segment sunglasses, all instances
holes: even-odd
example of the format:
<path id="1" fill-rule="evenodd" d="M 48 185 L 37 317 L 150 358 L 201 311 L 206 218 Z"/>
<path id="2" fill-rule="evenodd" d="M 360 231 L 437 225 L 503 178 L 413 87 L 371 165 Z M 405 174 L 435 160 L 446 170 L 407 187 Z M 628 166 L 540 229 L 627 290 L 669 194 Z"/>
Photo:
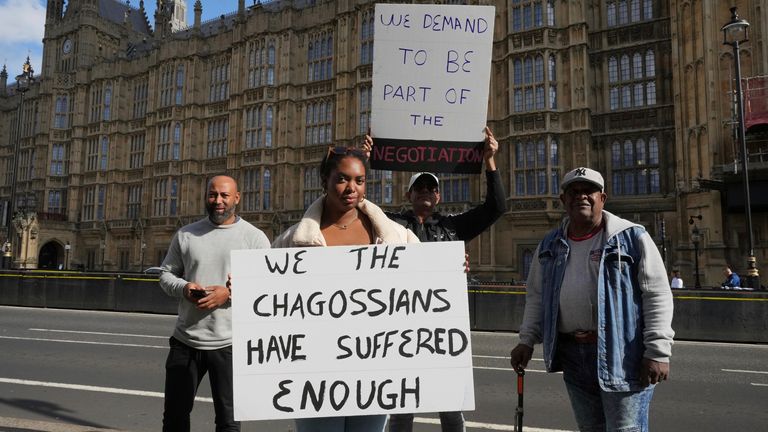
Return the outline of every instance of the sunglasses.
<path id="1" fill-rule="evenodd" d="M 326 158 L 330 158 L 334 155 L 341 156 L 354 155 L 360 157 L 365 157 L 365 153 L 357 148 L 351 147 L 335 146 L 330 146 L 327 153 Z"/>
<path id="2" fill-rule="evenodd" d="M 411 190 L 412 191 L 421 192 L 419 191 L 425 190 L 432 193 L 435 193 L 439 191 L 439 186 L 432 183 L 422 182 L 417 181 L 417 182 L 412 185 Z"/>

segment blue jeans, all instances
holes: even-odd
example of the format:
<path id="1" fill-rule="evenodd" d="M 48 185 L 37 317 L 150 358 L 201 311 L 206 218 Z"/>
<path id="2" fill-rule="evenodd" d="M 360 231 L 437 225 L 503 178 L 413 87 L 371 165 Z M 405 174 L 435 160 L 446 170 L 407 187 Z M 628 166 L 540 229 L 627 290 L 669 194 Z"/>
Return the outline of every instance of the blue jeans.
<path id="1" fill-rule="evenodd" d="M 170 349 L 166 362 L 166 371 L 163 428 L 163 432 L 190 432 L 190 417 L 198 387 L 203 377 L 208 372 L 214 405 L 216 432 L 240 432 L 240 423 L 234 420 L 233 395 L 232 351 L 231 346 L 216 350 L 199 350 L 188 346 L 171 336 L 169 341 Z"/>
<path id="2" fill-rule="evenodd" d="M 366 415 L 362 416 L 332 417 L 300 419 L 295 420 L 297 432 L 383 432 L 387 417 L 386 415 Z"/>
<path id="3" fill-rule="evenodd" d="M 655 386 L 652 385 L 641 391 L 619 392 L 604 391 L 599 384 L 597 374 L 597 345 L 576 343 L 572 341 L 558 341 L 557 355 L 563 367 L 563 377 L 580 432 L 647 432 L 649 407 Z"/>
<path id="4" fill-rule="evenodd" d="M 458 411 L 456 412 L 441 412 L 439 413 L 441 425 L 441 430 L 444 432 L 462 432 L 466 431 L 464 424 L 464 420 L 462 412 Z M 412 432 L 414 415 L 412 414 L 391 414 L 389 420 L 389 432 Z"/>

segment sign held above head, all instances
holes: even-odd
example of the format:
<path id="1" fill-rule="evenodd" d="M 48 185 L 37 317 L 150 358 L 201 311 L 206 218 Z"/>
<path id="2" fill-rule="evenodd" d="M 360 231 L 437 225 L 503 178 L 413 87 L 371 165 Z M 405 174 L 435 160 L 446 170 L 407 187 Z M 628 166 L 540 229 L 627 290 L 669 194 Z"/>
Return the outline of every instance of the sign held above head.
<path id="1" fill-rule="evenodd" d="M 491 62 L 495 8 L 491 6 L 376 4 L 375 16 L 371 133 L 376 140 L 371 155 L 371 166 L 376 169 L 463 173 L 478 173 L 482 169 Z"/>

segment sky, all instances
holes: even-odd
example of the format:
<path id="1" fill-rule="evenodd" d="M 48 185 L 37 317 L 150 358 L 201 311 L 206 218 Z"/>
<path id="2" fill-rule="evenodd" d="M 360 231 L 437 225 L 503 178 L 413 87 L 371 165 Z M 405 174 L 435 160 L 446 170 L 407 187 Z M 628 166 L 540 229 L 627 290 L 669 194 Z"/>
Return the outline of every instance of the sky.
<path id="1" fill-rule="evenodd" d="M 9 84 L 13 82 L 14 77 L 21 73 L 23 63 L 28 55 L 36 74 L 41 70 L 42 48 L 46 10 L 46 0 L 0 0 L 0 62 L 7 67 Z M 201 0 L 203 7 L 202 20 L 204 21 L 237 10 L 237 0 Z M 154 25 L 154 15 L 156 0 L 145 0 L 145 7 L 151 25 Z M 187 0 L 187 21 L 191 24 L 194 20 L 194 13 L 193 8 L 195 0 Z M 132 7 L 138 8 L 139 0 L 129 0 Z M 252 0 L 246 0 L 246 6 L 252 5 Z"/>

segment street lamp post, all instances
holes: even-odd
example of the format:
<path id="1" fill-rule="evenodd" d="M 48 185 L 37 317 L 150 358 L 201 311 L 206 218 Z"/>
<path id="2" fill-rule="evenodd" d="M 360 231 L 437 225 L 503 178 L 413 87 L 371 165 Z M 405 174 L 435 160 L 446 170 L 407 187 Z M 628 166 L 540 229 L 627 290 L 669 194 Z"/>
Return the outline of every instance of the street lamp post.
<path id="1" fill-rule="evenodd" d="M 701 289 L 701 286 L 699 272 L 699 263 L 698 259 L 699 253 L 699 246 L 701 239 L 700 231 L 697 226 L 694 226 L 691 236 L 691 240 L 694 246 L 694 285 L 695 289 Z"/>
<path id="2" fill-rule="evenodd" d="M 71 249 L 71 245 L 69 241 L 67 241 L 64 247 L 65 251 L 65 257 L 64 268 L 65 270 L 69 270 L 69 256 Z"/>
<path id="3" fill-rule="evenodd" d="M 145 252 L 147 247 L 146 243 L 144 243 L 142 238 L 142 242 L 140 246 L 140 267 L 139 271 L 143 271 L 144 267 L 145 257 Z"/>
<path id="4" fill-rule="evenodd" d="M 751 212 L 751 200 L 749 186 L 749 175 L 747 151 L 745 132 L 743 100 L 740 63 L 740 44 L 748 40 L 748 28 L 750 24 L 744 19 L 739 18 L 736 7 L 731 7 L 731 20 L 721 28 L 724 36 L 723 44 L 731 46 L 733 50 L 735 71 L 738 133 L 738 138 L 740 142 L 744 194 L 745 198 L 745 214 L 748 244 L 747 270 L 744 285 L 754 289 L 760 289 L 759 275 L 754 250 L 754 241 Z"/>
<path id="5" fill-rule="evenodd" d="M 3 260 L 5 261 L 4 267 L 8 269 L 12 268 L 13 264 L 13 235 L 12 230 L 13 226 L 12 222 L 15 206 L 16 208 L 16 193 L 18 177 L 18 172 L 19 150 L 21 141 L 22 133 L 21 129 L 22 125 L 22 111 L 25 93 L 35 81 L 34 76 L 34 71 L 30 63 L 29 56 L 23 65 L 21 74 L 16 77 L 17 84 L 16 91 L 20 96 L 16 122 L 16 138 L 13 151 L 11 165 L 12 172 L 10 176 L 11 188 L 8 212 L 6 219 L 6 240 L 4 248 Z"/>

